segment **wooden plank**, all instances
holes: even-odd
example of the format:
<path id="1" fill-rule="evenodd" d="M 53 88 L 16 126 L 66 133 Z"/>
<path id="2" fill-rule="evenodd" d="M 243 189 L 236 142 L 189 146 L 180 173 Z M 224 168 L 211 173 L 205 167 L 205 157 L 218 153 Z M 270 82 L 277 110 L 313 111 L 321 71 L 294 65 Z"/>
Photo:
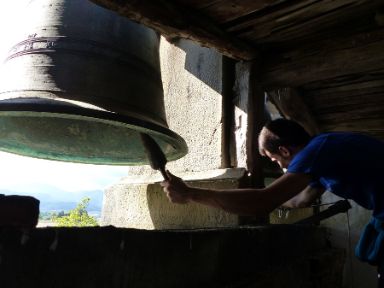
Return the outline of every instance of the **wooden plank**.
<path id="1" fill-rule="evenodd" d="M 323 31 L 328 31 L 324 36 L 326 38 L 329 31 L 331 33 L 339 27 L 344 31 L 347 29 L 342 25 L 352 21 L 355 19 L 364 19 L 365 22 L 372 12 L 372 11 L 381 5 L 376 2 L 370 3 L 352 3 L 352 1 L 334 1 L 330 3 L 321 2 L 318 8 L 310 11 L 306 10 L 302 11 L 302 14 L 294 18 L 288 18 L 273 27 L 268 27 L 272 23 L 268 23 L 267 27 L 263 27 L 267 33 L 263 35 L 259 35 L 252 31 L 251 35 L 248 39 L 253 41 L 257 40 L 258 43 L 275 43 L 295 40 L 307 37 L 314 37 L 314 35 L 319 34 Z M 332 6 L 333 2 L 338 4 L 341 6 Z M 353 26 L 353 22 L 348 26 Z M 261 26 L 259 29 L 263 29 Z"/>
<path id="2" fill-rule="evenodd" d="M 226 25 L 227 31 L 234 33 L 244 33 L 248 31 L 252 31 L 256 29 L 260 26 L 264 25 L 271 22 L 275 22 L 278 18 L 288 14 L 296 10 L 300 9 L 309 5 L 314 2 L 317 2 L 317 0 L 299 0 L 295 1 L 283 1 L 269 9 L 258 11 L 237 19 L 236 21 L 230 22 Z"/>
<path id="3" fill-rule="evenodd" d="M 318 115 L 325 113 L 333 113 L 342 110 L 352 111 L 353 109 L 364 110 L 379 107 L 384 107 L 384 94 L 382 91 L 378 93 L 372 94 L 365 93 L 354 95 L 341 95 L 335 94 L 325 97 L 306 97 L 306 103 L 311 107 L 313 107 L 312 111 Z M 375 117 L 373 110 L 371 117 Z M 379 117 L 382 115 L 378 115 Z"/>
<path id="4" fill-rule="evenodd" d="M 248 44 L 240 40 L 235 38 L 220 28 L 210 19 L 191 9 L 187 9 L 172 2 L 163 0 L 144 0 L 140 1 L 130 0 L 123 1 L 117 0 L 91 0 L 104 7 L 115 11 L 121 15 L 151 28 L 162 34 L 168 39 L 181 38 L 189 39 L 198 43 L 203 46 L 217 49 L 221 53 L 231 58 L 246 60 L 250 60 L 256 57 L 257 53 L 255 49 Z"/>
<path id="5" fill-rule="evenodd" d="M 346 105 L 337 107 L 333 109 L 327 113 L 324 111 L 318 114 L 318 118 L 324 123 L 326 121 L 330 122 L 334 121 L 335 123 L 342 122 L 345 118 L 351 121 L 355 120 L 359 122 L 362 127 L 364 127 L 363 121 L 371 119 L 377 119 L 378 121 L 382 118 L 384 122 L 384 117 L 381 116 L 384 115 L 384 105 L 379 106 L 372 103 L 370 104 L 365 104 L 364 106 L 360 105 Z"/>
<path id="6" fill-rule="evenodd" d="M 310 135 L 314 135 L 319 134 L 320 130 L 311 112 L 308 107 L 303 100 L 302 97 L 297 90 L 290 88 L 285 88 L 272 91 L 268 91 L 268 96 L 278 109 L 285 118 L 293 120 L 297 122 L 303 126 Z"/>
<path id="7" fill-rule="evenodd" d="M 206 15 L 209 15 L 217 23 L 226 24 L 223 26 L 228 26 L 230 22 L 261 10 L 279 4 L 288 0 L 257 0 L 259 1 L 251 0 L 232 0 L 234 1 L 226 0 L 222 0 L 220 1 L 216 1 L 210 5 L 208 5 L 200 11 Z"/>
<path id="8" fill-rule="evenodd" d="M 346 131 L 365 132 L 370 133 L 368 132 L 373 131 L 377 134 L 380 134 L 380 131 L 383 131 L 382 127 L 384 127 L 384 119 L 367 119 L 363 121 L 359 120 L 344 120 L 340 119 L 337 122 L 324 120 L 320 122 L 325 131 Z"/>
<path id="9" fill-rule="evenodd" d="M 351 18 L 356 18 L 356 16 L 362 16 L 366 11 L 370 11 L 375 7 L 382 5 L 380 0 L 375 1 L 369 0 L 341 0 L 337 1 L 329 0 L 318 1 L 312 0 L 296 1 L 290 5 L 286 5 L 286 3 L 282 3 L 281 7 L 276 6 L 276 10 L 261 16 L 256 14 L 253 19 L 248 20 L 248 21 L 228 28 L 228 30 L 236 35 L 253 40 L 258 40 L 258 42 L 263 42 L 262 39 L 274 37 L 275 40 L 285 40 L 293 37 L 288 34 L 307 34 L 312 33 L 317 30 L 332 26 L 338 23 L 344 22 Z"/>
<path id="10" fill-rule="evenodd" d="M 313 50 L 306 50 L 290 51 L 275 55 L 265 56 L 265 72 L 263 75 L 263 84 L 269 87 L 297 87 L 309 83 L 353 74 L 362 75 L 366 73 L 380 73 L 384 68 L 384 34 L 384 28 L 373 32 L 362 33 L 356 36 L 341 37 L 333 40 L 337 42 L 332 44 L 332 50 L 329 45 L 330 41 L 318 42 L 313 46 Z"/>
<path id="11" fill-rule="evenodd" d="M 176 0 L 173 2 L 178 2 L 176 3 L 186 6 L 184 7 L 189 7 L 193 9 L 202 9 L 206 7 L 208 7 L 222 1 L 223 0 Z"/>
<path id="12" fill-rule="evenodd" d="M 375 73 L 354 74 L 343 77 L 337 77 L 323 81 L 313 82 L 307 85 L 303 85 L 302 89 L 309 92 L 305 94 L 323 94 L 327 95 L 332 91 L 354 91 L 364 89 L 372 89 L 379 88 L 384 86 L 384 71 L 379 71 Z"/>

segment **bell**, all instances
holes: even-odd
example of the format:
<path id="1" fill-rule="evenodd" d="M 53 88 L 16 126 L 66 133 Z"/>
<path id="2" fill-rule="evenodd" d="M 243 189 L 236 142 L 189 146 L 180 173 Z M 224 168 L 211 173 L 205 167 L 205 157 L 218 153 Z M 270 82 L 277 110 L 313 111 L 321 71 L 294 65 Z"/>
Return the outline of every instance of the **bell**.
<path id="1" fill-rule="evenodd" d="M 0 150 L 21 155 L 45 159 L 95 164 L 116 165 L 135 165 L 148 164 L 147 155 L 141 142 L 140 133 L 149 134 L 162 149 L 169 162 L 187 154 L 187 145 L 181 137 L 169 129 L 166 121 L 159 58 L 159 35 L 150 29 L 135 23 L 110 11 L 85 0 L 52 0 L 40 1 L 34 0 L 29 3 L 28 12 L 23 20 L 24 26 L 20 41 L 13 46 L 3 64 L 0 86 Z"/>

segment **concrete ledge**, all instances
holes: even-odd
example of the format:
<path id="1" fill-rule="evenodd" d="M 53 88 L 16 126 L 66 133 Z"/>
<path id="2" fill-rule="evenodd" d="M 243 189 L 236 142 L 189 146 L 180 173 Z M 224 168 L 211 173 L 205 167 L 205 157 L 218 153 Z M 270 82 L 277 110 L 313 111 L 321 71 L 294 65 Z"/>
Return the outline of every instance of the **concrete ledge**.
<path id="1" fill-rule="evenodd" d="M 166 197 L 160 185 L 154 182 L 161 181 L 161 177 L 157 176 L 126 177 L 105 191 L 103 205 L 101 225 L 112 225 L 117 227 L 121 227 L 143 229 L 182 229 L 220 227 L 231 227 L 238 226 L 240 218 L 236 215 L 227 213 L 221 210 L 194 203 L 183 205 L 170 203 Z M 233 188 L 239 187 L 240 182 L 245 173 L 245 169 L 219 169 L 195 173 L 185 173 L 177 175 L 187 181 L 188 184 L 195 187 L 202 187 L 218 189 Z"/>

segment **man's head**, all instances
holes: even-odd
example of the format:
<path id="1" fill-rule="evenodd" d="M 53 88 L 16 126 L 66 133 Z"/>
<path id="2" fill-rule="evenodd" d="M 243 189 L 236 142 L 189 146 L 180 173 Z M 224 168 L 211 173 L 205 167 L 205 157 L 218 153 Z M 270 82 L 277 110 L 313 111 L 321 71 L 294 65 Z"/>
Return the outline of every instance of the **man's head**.
<path id="1" fill-rule="evenodd" d="M 285 119 L 277 119 L 267 123 L 260 132 L 258 140 L 259 140 L 259 151 L 261 155 L 269 157 L 273 161 L 278 163 L 281 168 L 287 168 L 293 157 L 298 152 L 309 142 L 311 138 L 304 128 L 297 123 L 293 121 Z"/>

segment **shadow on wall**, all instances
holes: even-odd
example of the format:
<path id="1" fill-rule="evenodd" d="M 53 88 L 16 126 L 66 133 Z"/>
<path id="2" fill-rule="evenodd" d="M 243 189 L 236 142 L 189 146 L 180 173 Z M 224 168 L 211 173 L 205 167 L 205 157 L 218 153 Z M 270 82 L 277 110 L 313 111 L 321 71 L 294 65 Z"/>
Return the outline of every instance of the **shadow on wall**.
<path id="1" fill-rule="evenodd" d="M 236 62 L 238 61 L 226 57 L 211 49 L 200 46 L 189 40 L 179 39 L 172 44 L 181 49 L 185 52 L 185 58 L 184 69 L 186 70 L 209 87 L 224 97 L 230 97 L 229 105 L 237 105 L 235 106 L 246 113 L 248 110 L 248 100 L 239 100 L 240 98 L 247 98 L 249 92 L 249 63 L 245 62 Z M 265 107 L 265 122 L 281 116 L 277 111 L 273 110 L 273 104 L 270 103 L 266 96 Z M 241 94 L 246 94 L 242 97 Z"/>
<path id="2" fill-rule="evenodd" d="M 214 50 L 208 48 L 202 47 L 196 44 L 189 40 L 180 39 L 172 43 L 177 47 L 181 49 L 185 52 L 185 61 L 184 68 L 190 73 L 200 80 L 215 91 L 222 95 L 222 91 L 221 78 L 223 77 L 218 77 L 218 73 L 222 74 L 222 56 Z"/>

